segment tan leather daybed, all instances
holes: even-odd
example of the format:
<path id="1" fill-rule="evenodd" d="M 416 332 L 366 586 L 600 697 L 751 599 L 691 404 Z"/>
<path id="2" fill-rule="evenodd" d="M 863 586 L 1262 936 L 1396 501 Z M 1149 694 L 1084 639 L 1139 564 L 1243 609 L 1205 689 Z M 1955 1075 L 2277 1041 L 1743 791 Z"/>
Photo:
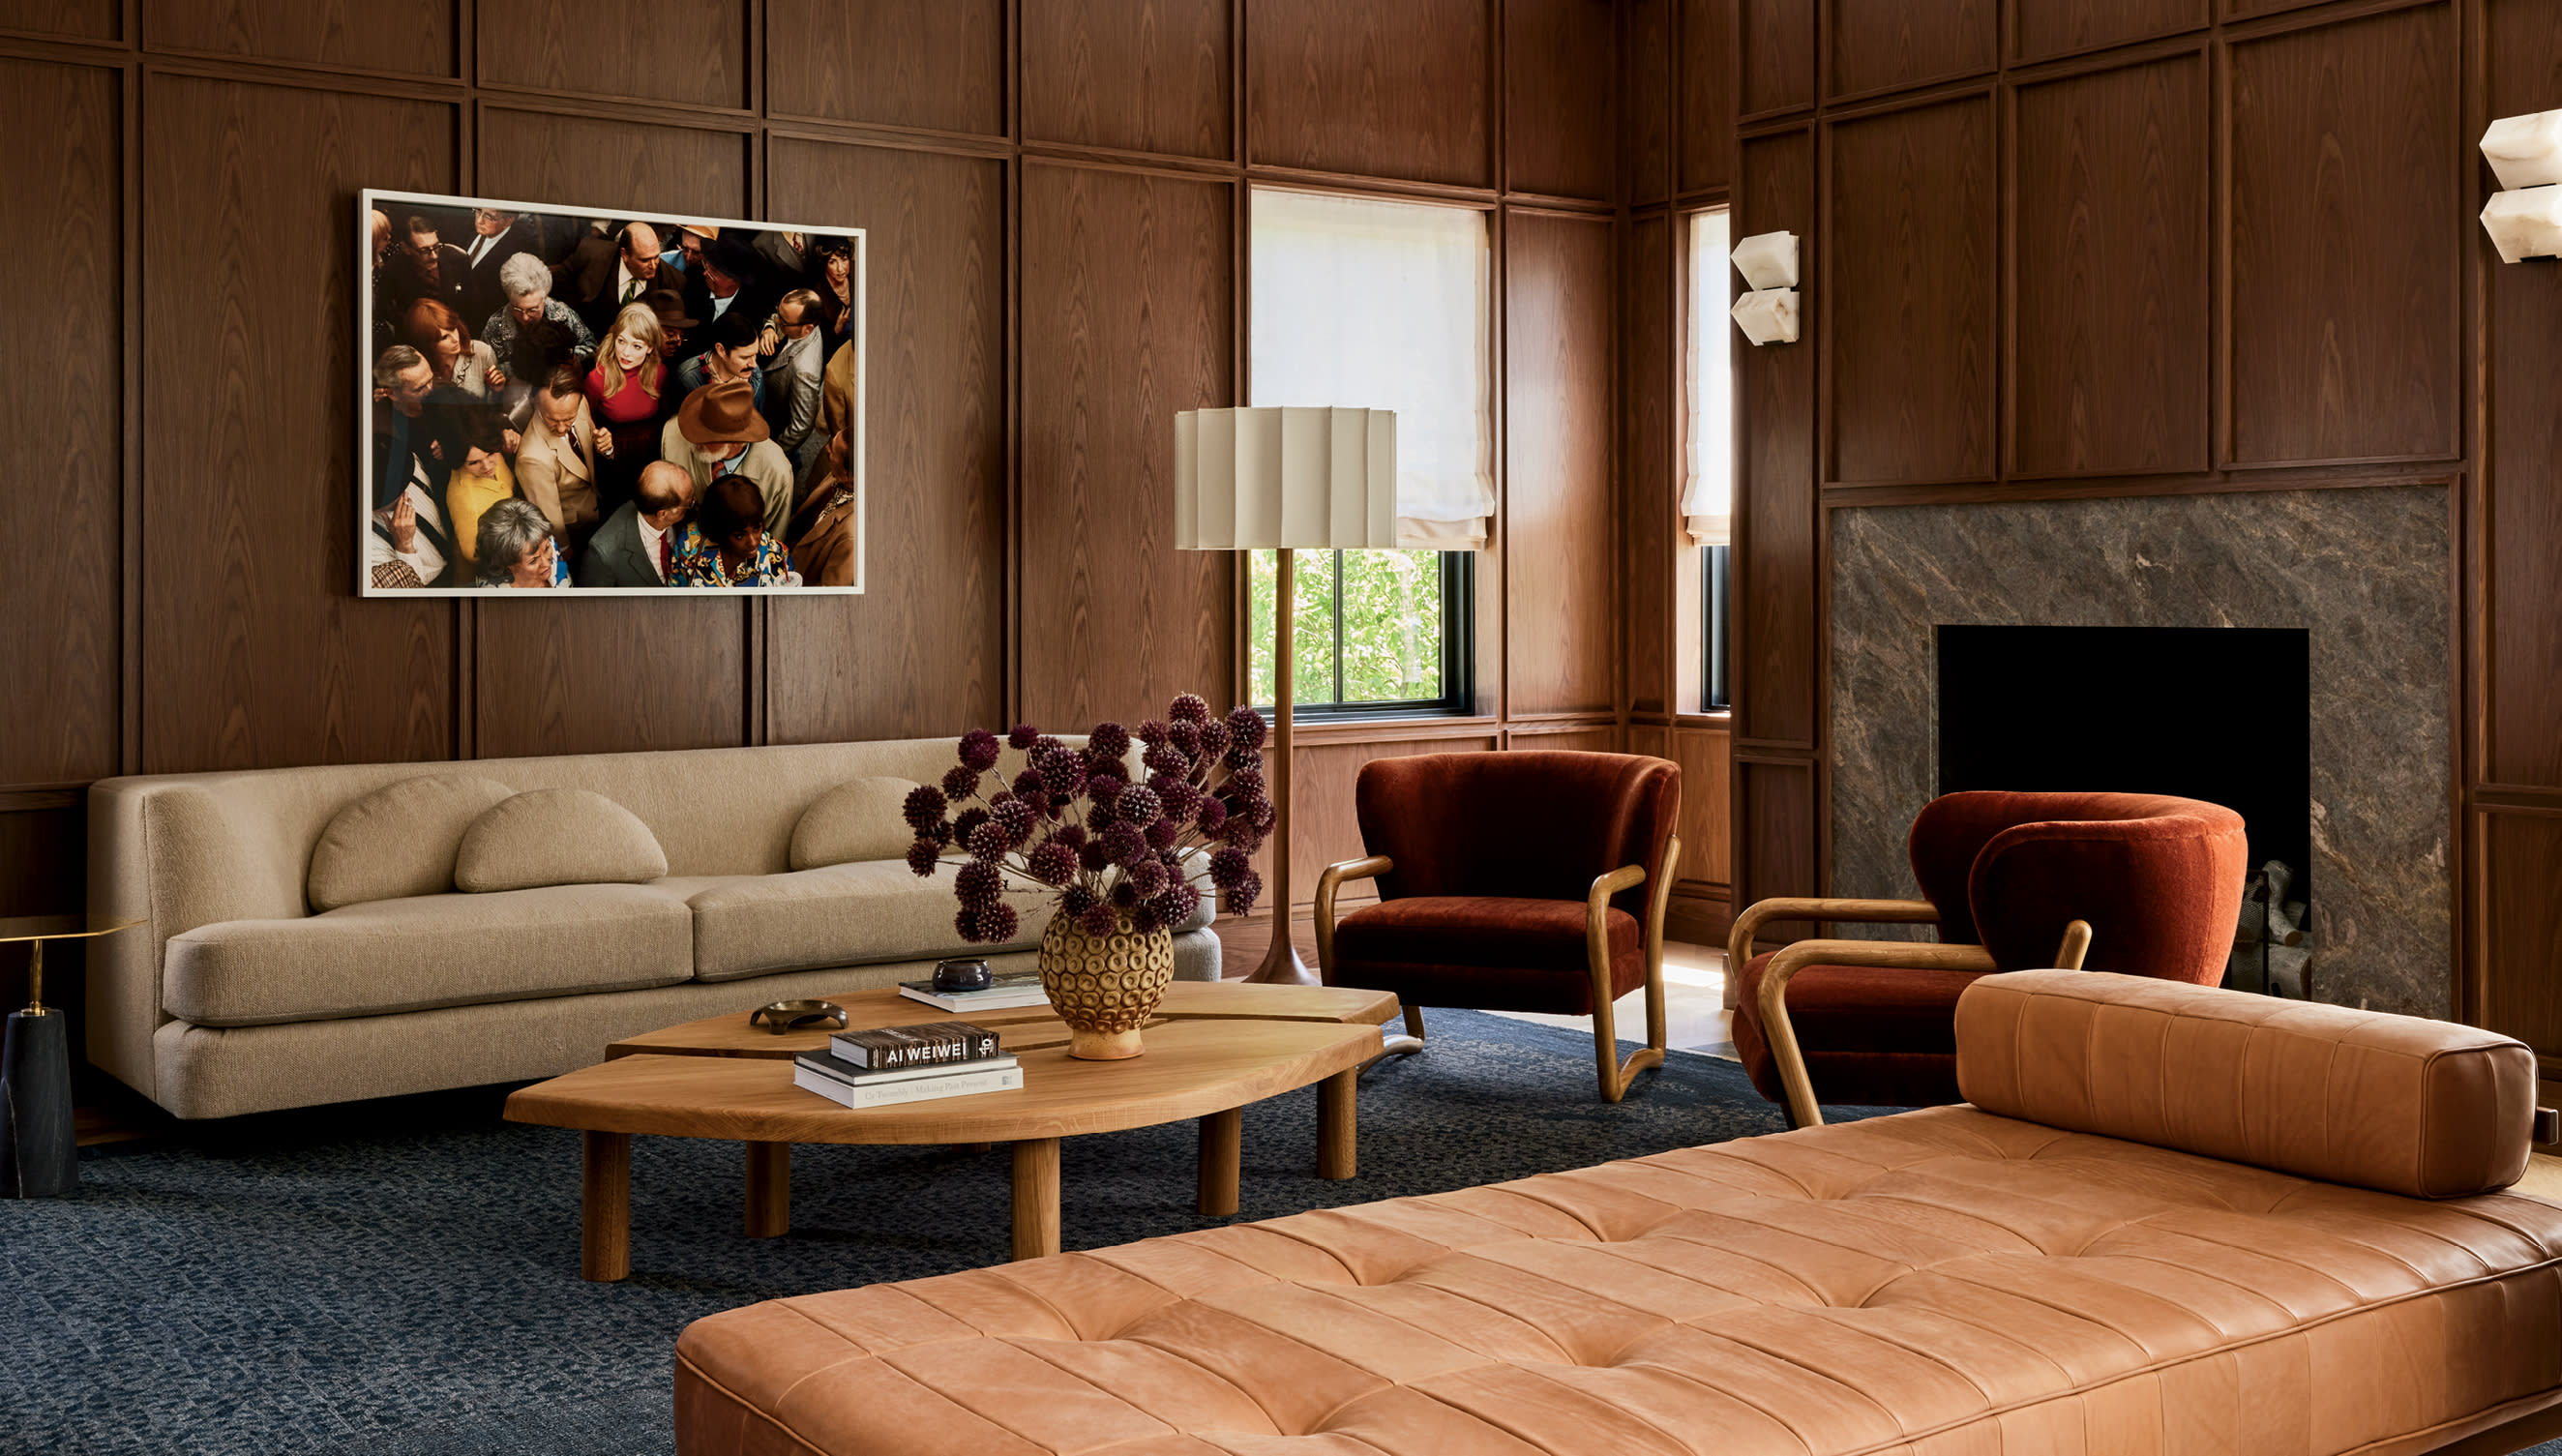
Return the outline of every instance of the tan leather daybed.
<path id="1" fill-rule="evenodd" d="M 1425 1453 L 1903 1453 L 2278 1456 L 2513 1449 L 2562 1429 L 2562 1205 L 2500 1191 L 2525 1169 L 2535 1062 L 2522 1044 L 2470 1028 L 2106 975 L 2029 971 L 1976 982 L 1957 1012 L 1962 1105 L 1722 1144 L 1451 1193 L 1317 1212 L 918 1281 L 768 1302 L 696 1321 L 677 1344 L 676 1420 L 682 1456 L 774 1453 L 1421 1456 Z"/>

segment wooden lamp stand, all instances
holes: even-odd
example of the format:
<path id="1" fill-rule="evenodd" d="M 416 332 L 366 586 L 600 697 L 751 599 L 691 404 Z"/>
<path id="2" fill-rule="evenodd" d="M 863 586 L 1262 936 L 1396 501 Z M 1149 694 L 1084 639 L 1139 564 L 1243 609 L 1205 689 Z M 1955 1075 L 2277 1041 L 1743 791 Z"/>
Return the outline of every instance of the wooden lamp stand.
<path id="1" fill-rule="evenodd" d="M 1274 923 L 1273 937 L 1261 964 L 1246 979 L 1251 983 L 1314 986 L 1320 983 L 1296 952 L 1291 931 L 1291 786 L 1293 757 L 1294 550 L 1287 546 L 1276 548 L 1276 687 L 1272 754 L 1266 772 L 1276 816 L 1271 845 L 1271 871 L 1267 887 Z"/>

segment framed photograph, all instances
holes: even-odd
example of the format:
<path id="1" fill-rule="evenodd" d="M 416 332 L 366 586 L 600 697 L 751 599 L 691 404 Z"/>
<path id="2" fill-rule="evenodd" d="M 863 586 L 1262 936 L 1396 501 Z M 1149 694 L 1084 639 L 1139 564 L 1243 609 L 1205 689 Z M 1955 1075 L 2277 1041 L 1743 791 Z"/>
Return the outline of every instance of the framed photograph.
<path id="1" fill-rule="evenodd" d="M 770 223 L 366 189 L 357 208 L 358 594 L 365 596 L 473 596 L 531 590 L 630 596 L 696 591 L 860 593 L 864 568 L 865 232 L 853 227 Z"/>

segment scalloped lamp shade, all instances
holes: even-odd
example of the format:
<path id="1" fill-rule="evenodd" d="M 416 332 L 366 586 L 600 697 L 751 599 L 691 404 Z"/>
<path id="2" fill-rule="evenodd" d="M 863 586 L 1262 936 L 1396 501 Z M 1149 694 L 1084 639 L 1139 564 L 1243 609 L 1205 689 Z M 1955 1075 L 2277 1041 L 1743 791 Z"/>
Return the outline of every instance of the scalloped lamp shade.
<path id="1" fill-rule="evenodd" d="M 1258 408 L 1185 410 L 1176 417 L 1176 547 L 1193 550 L 1288 548 L 1395 548 L 1397 460 L 1394 411 L 1358 408 Z"/>

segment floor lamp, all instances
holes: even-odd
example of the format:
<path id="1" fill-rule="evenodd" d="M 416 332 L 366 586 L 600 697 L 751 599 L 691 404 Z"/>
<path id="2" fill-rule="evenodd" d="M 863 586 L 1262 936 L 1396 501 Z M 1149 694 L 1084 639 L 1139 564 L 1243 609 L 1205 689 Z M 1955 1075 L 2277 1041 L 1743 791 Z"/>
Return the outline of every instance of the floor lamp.
<path id="1" fill-rule="evenodd" d="M 1319 980 L 1300 959 L 1290 938 L 1293 741 L 1294 550 L 1395 547 L 1396 445 L 1394 412 L 1356 408 L 1262 408 L 1187 410 L 1177 415 L 1177 545 L 1181 550 L 1277 551 L 1274 745 L 1267 775 L 1276 812 L 1269 893 L 1276 927 L 1268 953 L 1249 981 L 1313 986 Z"/>

